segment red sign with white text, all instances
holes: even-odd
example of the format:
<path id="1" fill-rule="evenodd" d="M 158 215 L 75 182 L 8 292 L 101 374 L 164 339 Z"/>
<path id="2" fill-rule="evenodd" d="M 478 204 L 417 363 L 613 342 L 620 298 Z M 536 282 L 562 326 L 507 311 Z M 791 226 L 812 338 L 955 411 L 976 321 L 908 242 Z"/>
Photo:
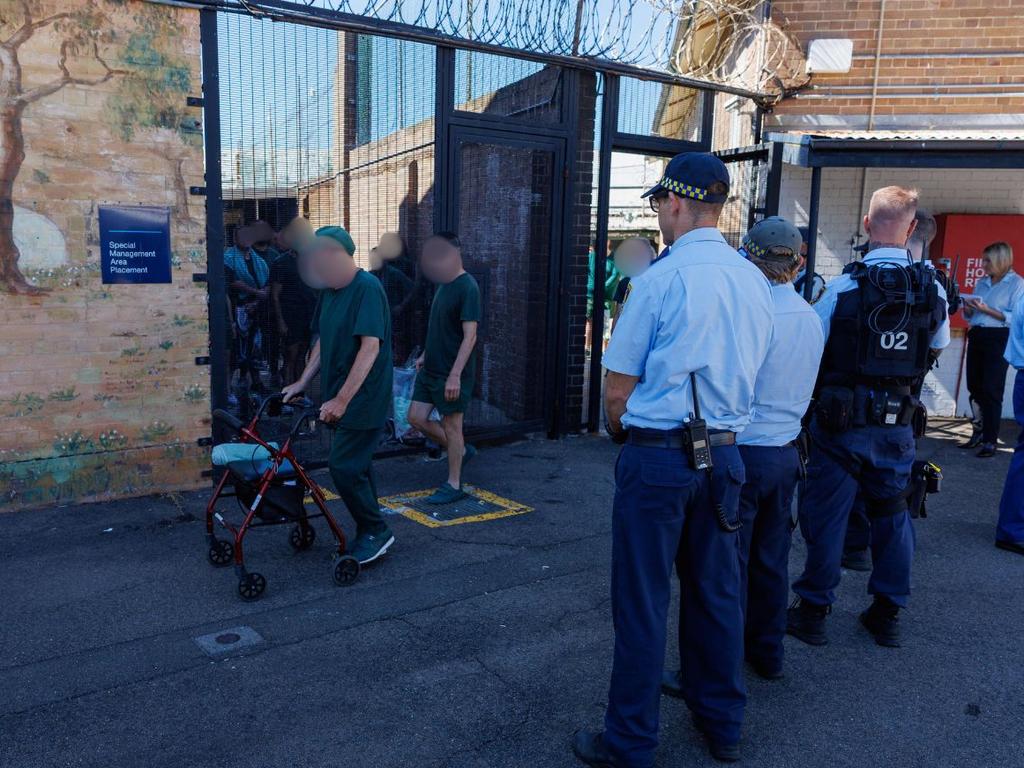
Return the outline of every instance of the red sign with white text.
<path id="1" fill-rule="evenodd" d="M 956 214 L 937 214 L 936 218 L 938 229 L 936 237 L 929 250 L 929 256 L 938 268 L 949 273 L 953 266 L 957 265 L 957 280 L 962 294 L 973 294 L 977 283 L 985 274 L 982 268 L 982 252 L 989 244 L 1000 241 L 1009 242 L 1014 252 L 1014 269 L 1024 276 L 1024 215 Z M 952 317 L 953 328 L 966 328 L 962 312 Z"/>

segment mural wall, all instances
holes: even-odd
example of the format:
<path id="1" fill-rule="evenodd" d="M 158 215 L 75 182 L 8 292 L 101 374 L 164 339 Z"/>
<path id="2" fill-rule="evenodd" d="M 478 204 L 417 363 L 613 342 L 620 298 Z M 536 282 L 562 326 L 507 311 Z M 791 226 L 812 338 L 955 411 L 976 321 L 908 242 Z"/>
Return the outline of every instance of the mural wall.
<path id="1" fill-rule="evenodd" d="M 192 273 L 205 271 L 203 198 L 189 196 L 188 187 L 203 184 L 201 110 L 186 106 L 186 96 L 200 94 L 198 13 L 126 0 L 2 0 L 0 12 L 0 509 L 112 497 L 199 485 L 207 457 L 195 439 L 209 432 L 209 368 L 195 366 L 194 357 L 207 354 L 205 286 L 192 282 Z M 172 281 L 170 285 L 102 285 L 100 275 L 97 212 L 102 204 L 165 206 L 171 209 Z"/>

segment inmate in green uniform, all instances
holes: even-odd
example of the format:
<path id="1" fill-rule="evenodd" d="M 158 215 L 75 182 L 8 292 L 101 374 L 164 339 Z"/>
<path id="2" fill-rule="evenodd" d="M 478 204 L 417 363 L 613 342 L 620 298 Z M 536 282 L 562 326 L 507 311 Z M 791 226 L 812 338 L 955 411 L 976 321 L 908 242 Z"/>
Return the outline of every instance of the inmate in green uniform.
<path id="1" fill-rule="evenodd" d="M 475 386 L 476 358 L 476 347 L 471 353 L 461 375 L 460 397 L 454 401 L 446 401 L 445 396 L 445 382 L 453 366 L 463 339 L 462 322 L 479 322 L 481 317 L 481 300 L 479 287 L 475 279 L 465 272 L 453 281 L 438 287 L 431 305 L 426 341 L 423 367 L 417 375 L 412 400 L 434 405 L 441 415 L 466 412 Z"/>
<path id="2" fill-rule="evenodd" d="M 371 336 L 380 339 L 380 351 L 363 384 L 349 404 L 334 433 L 329 456 L 329 469 L 336 487 L 357 525 L 357 534 L 374 534 L 388 528 L 380 511 L 372 469 L 372 457 L 387 417 L 392 391 L 391 319 L 386 297 L 380 282 L 361 269 L 348 286 L 337 290 L 327 289 L 322 292 L 319 313 L 321 369 L 321 391 L 325 400 L 335 397 L 348 376 L 360 346 L 360 336 Z"/>

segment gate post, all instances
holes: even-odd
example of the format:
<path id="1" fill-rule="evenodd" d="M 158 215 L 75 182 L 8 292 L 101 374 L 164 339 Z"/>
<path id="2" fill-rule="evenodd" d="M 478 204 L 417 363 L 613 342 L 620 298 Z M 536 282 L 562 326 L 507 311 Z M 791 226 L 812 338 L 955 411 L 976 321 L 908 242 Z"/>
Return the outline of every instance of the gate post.
<path id="1" fill-rule="evenodd" d="M 210 354 L 210 390 L 211 410 L 227 408 L 229 377 L 227 354 L 228 315 L 223 257 L 225 247 L 221 163 L 220 99 L 217 12 L 210 9 L 200 10 L 200 26 L 203 102 L 204 153 L 205 157 L 207 269 L 209 344 Z M 212 432 L 215 444 L 226 439 L 225 428 L 216 421 L 212 422 Z"/>

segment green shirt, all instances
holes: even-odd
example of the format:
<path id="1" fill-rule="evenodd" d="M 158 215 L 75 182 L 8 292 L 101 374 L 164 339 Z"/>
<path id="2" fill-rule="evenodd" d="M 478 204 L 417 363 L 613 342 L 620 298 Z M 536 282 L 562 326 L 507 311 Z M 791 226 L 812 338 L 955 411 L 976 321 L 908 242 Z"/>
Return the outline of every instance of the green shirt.
<path id="1" fill-rule="evenodd" d="M 479 287 L 475 279 L 466 272 L 449 283 L 439 286 L 432 301 L 426 340 L 424 367 L 427 373 L 445 378 L 449 375 L 463 340 L 462 322 L 479 322 L 481 318 L 481 300 Z M 462 372 L 463 382 L 475 380 L 476 352 L 475 346 Z"/>
<path id="2" fill-rule="evenodd" d="M 392 395 L 391 318 L 386 296 L 380 282 L 361 269 L 348 286 L 338 290 L 328 289 L 322 290 L 319 314 L 322 395 L 325 400 L 335 397 L 347 378 L 360 347 L 360 337 L 371 336 L 381 340 L 379 353 L 364 382 L 351 401 L 338 425 L 351 429 L 378 429 L 384 427 Z"/>

